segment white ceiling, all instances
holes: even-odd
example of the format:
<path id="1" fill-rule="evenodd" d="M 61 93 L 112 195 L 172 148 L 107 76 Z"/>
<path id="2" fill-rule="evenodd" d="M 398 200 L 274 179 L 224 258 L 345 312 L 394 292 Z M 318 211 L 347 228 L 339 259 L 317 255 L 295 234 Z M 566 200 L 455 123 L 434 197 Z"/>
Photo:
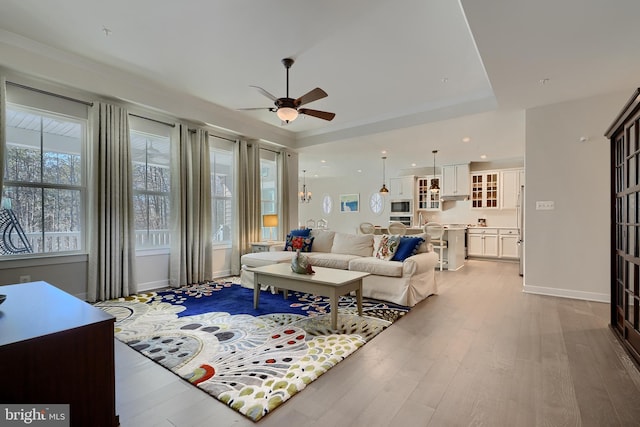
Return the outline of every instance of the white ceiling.
<path id="1" fill-rule="evenodd" d="M 636 0 L 461 0 L 328 0 L 318 1 L 286 0 L 252 1 L 188 0 L 180 2 L 145 0 L 1 0 L 0 30 L 52 47 L 52 51 L 104 63 L 226 108 L 248 121 L 256 120 L 282 127 L 274 112 L 262 111 L 235 111 L 244 107 L 271 107 L 271 101 L 249 86 L 258 85 L 278 97 L 285 96 L 285 70 L 280 60 L 288 56 L 297 60 L 290 71 L 290 96 L 294 98 L 318 86 L 325 90 L 329 96 L 305 107 L 337 113 L 333 122 L 303 116 L 283 128 L 294 134 L 303 169 L 319 175 L 347 175 L 359 166 L 380 168 L 380 150 L 387 149 L 391 169 L 433 164 L 432 149 L 439 149 L 438 164 L 475 160 L 483 153 L 491 160 L 523 156 L 523 109 L 608 92 L 633 89 L 639 84 L 640 60 L 638 53 L 640 3 Z M 471 137 L 471 143 L 460 142 L 465 135 Z"/>

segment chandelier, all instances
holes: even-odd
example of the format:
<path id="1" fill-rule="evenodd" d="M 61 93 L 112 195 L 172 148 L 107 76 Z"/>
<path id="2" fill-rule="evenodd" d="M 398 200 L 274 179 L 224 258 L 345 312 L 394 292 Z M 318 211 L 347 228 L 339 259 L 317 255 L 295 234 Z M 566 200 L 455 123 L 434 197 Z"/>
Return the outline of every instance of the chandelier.
<path id="1" fill-rule="evenodd" d="M 439 179 L 434 177 L 431 181 L 431 185 L 429 189 L 431 193 L 437 194 L 440 190 L 439 183 Z M 434 159 L 433 166 L 433 173 L 435 177 L 436 171 L 436 162 L 435 158 L 438 151 L 439 150 L 434 150 L 432 151 Z"/>
<path id="2" fill-rule="evenodd" d="M 309 191 L 307 191 L 305 173 L 306 175 L 306 170 L 303 170 L 303 182 L 302 191 L 299 192 L 299 196 L 301 204 L 302 203 L 308 203 L 311 201 L 312 197 L 312 193 Z"/>

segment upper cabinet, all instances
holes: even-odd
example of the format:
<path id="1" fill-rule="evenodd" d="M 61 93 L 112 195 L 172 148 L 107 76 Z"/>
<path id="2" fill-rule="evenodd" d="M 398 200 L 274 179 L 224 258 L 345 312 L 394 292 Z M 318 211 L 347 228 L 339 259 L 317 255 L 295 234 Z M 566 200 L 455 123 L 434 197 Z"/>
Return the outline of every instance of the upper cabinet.
<path id="1" fill-rule="evenodd" d="M 411 175 L 407 176 L 395 177 L 389 179 L 389 192 L 391 196 L 405 198 L 409 199 L 413 199 L 415 194 L 415 176 Z"/>
<path id="2" fill-rule="evenodd" d="M 497 209 L 499 200 L 498 196 L 499 180 L 500 173 L 496 171 L 489 172 L 475 172 L 471 174 L 471 208 L 484 208 Z"/>
<path id="3" fill-rule="evenodd" d="M 516 209 L 518 204 L 520 188 L 524 183 L 524 174 L 523 169 L 504 169 L 506 170 L 474 172 L 471 175 L 471 208 L 494 209 Z"/>
<path id="4" fill-rule="evenodd" d="M 462 196 L 470 196 L 469 175 L 470 171 L 469 164 L 458 164 L 456 165 L 448 165 L 442 167 L 442 191 L 441 197 Z"/>
<path id="5" fill-rule="evenodd" d="M 431 181 L 434 179 L 438 181 L 438 186 L 442 189 L 442 181 L 441 176 L 431 176 L 417 177 L 417 210 L 441 210 L 442 204 L 440 197 L 440 193 L 433 193 L 430 191 Z"/>

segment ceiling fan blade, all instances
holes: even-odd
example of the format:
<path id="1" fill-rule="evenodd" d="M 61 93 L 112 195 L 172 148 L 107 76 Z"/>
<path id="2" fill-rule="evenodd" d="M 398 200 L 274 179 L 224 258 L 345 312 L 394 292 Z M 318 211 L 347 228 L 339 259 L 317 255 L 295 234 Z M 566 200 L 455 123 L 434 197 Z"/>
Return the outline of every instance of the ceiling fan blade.
<path id="1" fill-rule="evenodd" d="M 264 89 L 260 87 L 251 85 L 249 86 L 257 89 L 257 90 L 265 96 L 273 101 L 276 101 L 277 99 L 278 98 Z"/>
<path id="2" fill-rule="evenodd" d="M 303 108 L 299 109 L 298 108 L 298 113 L 307 115 L 330 121 L 335 117 L 335 113 L 328 112 L 310 109 Z"/>
<path id="3" fill-rule="evenodd" d="M 298 98 L 293 103 L 298 107 L 300 106 L 328 96 L 326 92 L 320 88 L 316 88 Z"/>
<path id="4" fill-rule="evenodd" d="M 237 110 L 243 111 L 260 110 L 268 110 L 272 112 L 276 111 L 277 110 L 273 107 L 257 107 L 253 108 L 238 108 Z"/>

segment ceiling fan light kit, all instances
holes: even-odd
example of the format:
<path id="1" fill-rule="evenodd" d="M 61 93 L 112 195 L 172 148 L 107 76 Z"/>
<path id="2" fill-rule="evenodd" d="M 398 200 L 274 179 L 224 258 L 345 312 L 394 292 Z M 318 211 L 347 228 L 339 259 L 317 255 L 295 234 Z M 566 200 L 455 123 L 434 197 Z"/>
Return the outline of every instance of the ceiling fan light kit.
<path id="1" fill-rule="evenodd" d="M 307 115 L 330 121 L 335 117 L 335 113 L 328 112 L 304 108 L 299 108 L 301 106 L 328 96 L 326 92 L 320 88 L 316 88 L 310 91 L 298 98 L 294 99 L 289 97 L 289 69 L 295 61 L 291 58 L 283 58 L 282 62 L 286 70 L 286 97 L 281 98 L 277 98 L 266 90 L 258 86 L 252 86 L 265 96 L 274 102 L 275 107 L 261 108 L 246 108 L 241 110 L 258 110 L 265 109 L 276 113 L 279 118 L 285 123 L 289 123 L 295 120 L 299 114 Z"/>

